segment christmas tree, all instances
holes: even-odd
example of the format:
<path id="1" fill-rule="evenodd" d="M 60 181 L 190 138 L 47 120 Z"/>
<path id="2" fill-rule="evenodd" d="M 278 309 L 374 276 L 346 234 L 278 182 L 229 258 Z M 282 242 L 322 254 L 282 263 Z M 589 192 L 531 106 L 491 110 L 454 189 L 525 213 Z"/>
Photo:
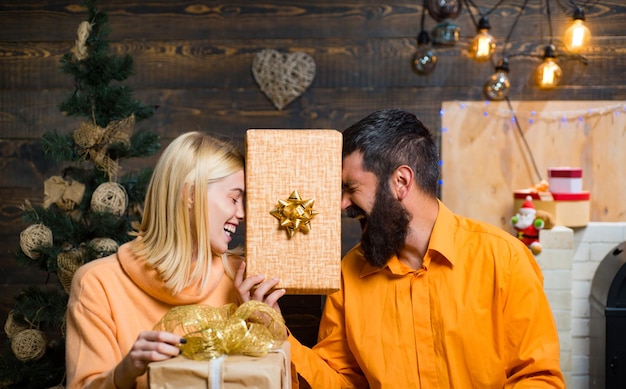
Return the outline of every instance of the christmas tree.
<path id="1" fill-rule="evenodd" d="M 69 116 L 82 116 L 86 120 L 66 133 L 55 131 L 45 133 L 41 141 L 45 156 L 60 162 L 64 168 L 60 175 L 51 177 L 44 182 L 44 204 L 35 206 L 25 201 L 23 216 L 26 227 L 20 235 L 20 245 L 15 258 L 21 264 L 47 272 L 49 280 L 43 285 L 32 285 L 15 297 L 15 305 L 5 324 L 8 341 L 2 348 L 0 359 L 0 388 L 63 388 L 65 375 L 65 359 L 64 318 L 73 274 L 82 264 L 115 252 L 119 245 L 131 239 L 129 233 L 141 217 L 142 203 L 152 169 L 121 174 L 120 160 L 154 155 L 160 148 L 158 136 L 150 131 L 133 131 L 135 123 L 153 115 L 155 107 L 145 105 L 133 98 L 133 91 L 122 83 L 133 73 L 133 58 L 129 55 L 114 55 L 109 48 L 108 36 L 110 32 L 107 15 L 97 9 L 95 0 L 85 0 L 84 4 L 89 12 L 88 19 L 79 24 L 75 46 L 61 58 L 61 71 L 72 76 L 74 89 L 60 105 L 60 111 Z"/>

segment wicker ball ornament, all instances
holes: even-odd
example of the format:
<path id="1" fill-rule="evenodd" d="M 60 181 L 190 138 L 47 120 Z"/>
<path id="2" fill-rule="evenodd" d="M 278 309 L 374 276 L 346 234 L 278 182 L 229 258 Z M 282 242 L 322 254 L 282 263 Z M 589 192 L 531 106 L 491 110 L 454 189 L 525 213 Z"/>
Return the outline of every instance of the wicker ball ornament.
<path id="1" fill-rule="evenodd" d="M 35 329 L 28 329 L 16 334 L 11 341 L 11 348 L 17 359 L 23 362 L 31 361 L 39 359 L 45 354 L 46 342 L 44 334 L 40 331 Z"/>
<path id="2" fill-rule="evenodd" d="M 37 259 L 40 254 L 35 250 L 45 247 L 51 247 L 53 243 L 53 237 L 52 232 L 48 227 L 39 223 L 31 225 L 20 233 L 20 246 L 23 252 L 31 259 Z"/>
<path id="3" fill-rule="evenodd" d="M 73 249 L 68 251 L 60 253 L 57 257 L 57 261 L 58 269 L 57 273 L 59 280 L 65 291 L 69 294 L 71 287 L 71 283 L 75 272 L 84 262 L 82 249 Z"/>
<path id="4" fill-rule="evenodd" d="M 21 325 L 14 320 L 13 315 L 13 311 L 10 311 L 4 326 L 4 330 L 8 338 L 11 339 L 16 335 L 21 332 L 27 329 L 28 329 L 28 327 Z"/>
<path id="5" fill-rule="evenodd" d="M 119 247 L 118 243 L 114 240 L 109 238 L 93 238 L 89 244 L 93 250 L 97 253 L 98 257 L 104 257 L 112 254 L 116 252 Z"/>
<path id="6" fill-rule="evenodd" d="M 125 188 L 116 182 L 107 182 L 98 186 L 92 195 L 91 202 L 91 209 L 100 212 L 109 212 L 117 216 L 123 215 L 127 207 L 128 201 L 128 197 Z"/>

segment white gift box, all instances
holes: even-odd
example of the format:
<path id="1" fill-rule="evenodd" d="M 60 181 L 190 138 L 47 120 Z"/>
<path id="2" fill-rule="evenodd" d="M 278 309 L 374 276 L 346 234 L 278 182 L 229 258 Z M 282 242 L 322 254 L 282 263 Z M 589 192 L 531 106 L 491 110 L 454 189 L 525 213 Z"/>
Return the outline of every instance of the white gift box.
<path id="1" fill-rule="evenodd" d="M 578 193 L 582 192 L 582 168 L 562 167 L 548 168 L 549 184 L 549 190 L 553 193 Z"/>

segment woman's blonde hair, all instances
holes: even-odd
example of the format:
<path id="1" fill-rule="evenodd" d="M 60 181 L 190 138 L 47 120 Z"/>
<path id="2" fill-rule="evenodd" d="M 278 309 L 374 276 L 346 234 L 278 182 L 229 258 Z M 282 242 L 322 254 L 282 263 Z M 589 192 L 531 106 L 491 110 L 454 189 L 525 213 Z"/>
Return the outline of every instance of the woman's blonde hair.
<path id="1" fill-rule="evenodd" d="M 137 234 L 141 236 L 141 244 L 136 245 L 136 254 L 144 256 L 148 264 L 157 270 L 164 280 L 167 288 L 176 293 L 199 280 L 203 288 L 210 277 L 212 256 L 211 243 L 209 237 L 208 187 L 209 183 L 222 179 L 244 168 L 244 158 L 241 152 L 232 144 L 199 132 L 190 132 L 178 136 L 164 151 L 157 163 L 148 186 L 145 201 L 143 219 Z M 233 274 L 225 261 L 226 273 Z"/>

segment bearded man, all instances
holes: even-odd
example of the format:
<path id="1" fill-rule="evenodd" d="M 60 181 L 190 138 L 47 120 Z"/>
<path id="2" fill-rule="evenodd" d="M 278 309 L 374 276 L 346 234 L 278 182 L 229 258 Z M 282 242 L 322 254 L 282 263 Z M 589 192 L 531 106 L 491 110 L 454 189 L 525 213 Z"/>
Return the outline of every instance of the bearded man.
<path id="1" fill-rule="evenodd" d="M 520 240 L 493 226 L 452 213 L 437 197 L 439 174 L 439 156 L 431 134 L 413 114 L 395 109 L 376 111 L 343 131 L 342 206 L 349 216 L 360 219 L 363 239 L 342 259 L 342 283 L 339 291 L 328 296 L 320 325 L 318 343 L 310 350 L 290 335 L 292 361 L 298 372 L 312 388 L 564 388 L 557 330 L 543 287 L 543 276 L 532 254 Z M 277 282 L 253 276 L 245 280 L 241 271 L 238 276 L 242 298 L 263 299 Z M 254 296 L 247 294 L 253 284 L 257 286 Z"/>

